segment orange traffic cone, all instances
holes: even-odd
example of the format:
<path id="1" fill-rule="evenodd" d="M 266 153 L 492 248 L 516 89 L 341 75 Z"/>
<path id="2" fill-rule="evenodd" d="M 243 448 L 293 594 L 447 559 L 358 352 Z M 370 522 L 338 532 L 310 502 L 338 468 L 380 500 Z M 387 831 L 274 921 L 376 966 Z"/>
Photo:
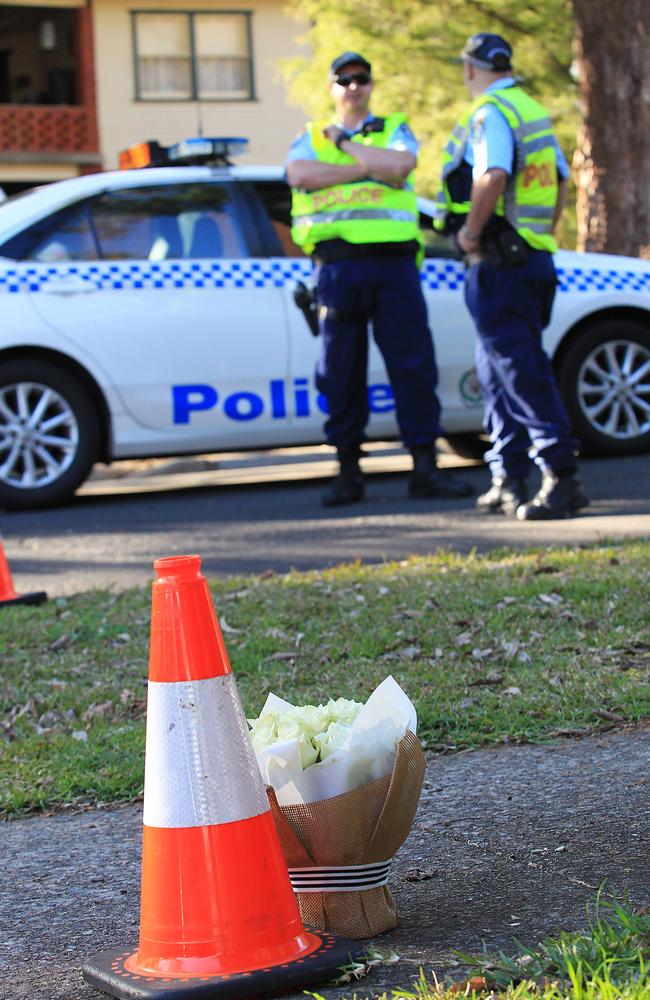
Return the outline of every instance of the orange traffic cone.
<path id="1" fill-rule="evenodd" d="M 1 541 L 0 543 L 0 606 L 8 605 L 25 604 L 37 605 L 43 603 L 47 598 L 46 592 L 37 592 L 25 594 L 21 594 L 17 593 L 14 587 L 11 575 Z"/>
<path id="2" fill-rule="evenodd" d="M 145 771 L 142 884 L 139 949 L 105 952 L 93 957 L 83 968 L 86 981 L 119 998 L 245 997 L 279 992 L 332 978 L 336 970 L 364 950 L 361 944 L 303 928 L 221 633 L 198 556 L 180 556 L 155 561 L 157 577 L 153 585 Z"/>

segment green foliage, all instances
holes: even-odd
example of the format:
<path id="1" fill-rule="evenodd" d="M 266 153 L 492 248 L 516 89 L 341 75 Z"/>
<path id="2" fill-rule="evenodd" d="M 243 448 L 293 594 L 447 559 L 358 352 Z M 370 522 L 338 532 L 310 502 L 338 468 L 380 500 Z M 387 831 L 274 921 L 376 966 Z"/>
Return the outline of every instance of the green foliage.
<path id="1" fill-rule="evenodd" d="M 304 108 L 307 118 L 329 115 L 332 105 L 325 84 L 332 59 L 346 49 L 361 51 L 372 63 L 376 83 L 372 105 L 377 114 L 405 110 L 422 145 L 418 173 L 418 192 L 431 196 L 437 191 L 441 150 L 467 99 L 460 68 L 452 62 L 469 35 L 485 29 L 503 34 L 514 47 L 516 72 L 524 78 L 526 88 L 547 106 L 554 119 L 558 138 L 570 163 L 574 151 L 579 117 L 576 86 L 570 75 L 572 37 L 574 28 L 571 0 L 435 0 L 365 0 L 364 4 L 346 5 L 334 0 L 290 0 L 289 11 L 309 26 L 302 38 L 310 53 L 284 61 L 284 67 L 291 99 Z M 569 246 L 574 224 L 568 217 L 564 243 Z"/>

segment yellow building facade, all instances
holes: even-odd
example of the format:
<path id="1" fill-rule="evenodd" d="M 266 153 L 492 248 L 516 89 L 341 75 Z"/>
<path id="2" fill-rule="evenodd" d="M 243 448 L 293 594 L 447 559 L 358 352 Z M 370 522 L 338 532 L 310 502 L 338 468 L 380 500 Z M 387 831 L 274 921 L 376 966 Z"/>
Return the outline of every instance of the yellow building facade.
<path id="1" fill-rule="evenodd" d="M 88 172 L 117 168 L 119 151 L 152 138 L 165 147 L 193 135 L 247 137 L 248 150 L 237 163 L 282 164 L 290 143 L 304 121 L 302 110 L 289 104 L 279 63 L 300 51 L 298 41 L 303 27 L 285 13 L 283 0 L 253 0 L 240 8 L 230 0 L 18 0 L 0 5 L 3 32 L 0 50 L 0 197 L 32 186 Z"/>
<path id="2" fill-rule="evenodd" d="M 304 112 L 288 103 L 279 64 L 282 59 L 296 54 L 301 26 L 285 14 L 281 0 L 256 0 L 239 8 L 231 2 L 221 3 L 205 0 L 93 0 L 93 24 L 98 134 L 104 170 L 116 168 L 119 150 L 153 138 L 165 146 L 190 136 L 242 136 L 249 139 L 248 152 L 237 159 L 237 163 L 282 164 L 291 140 L 304 122 Z"/>

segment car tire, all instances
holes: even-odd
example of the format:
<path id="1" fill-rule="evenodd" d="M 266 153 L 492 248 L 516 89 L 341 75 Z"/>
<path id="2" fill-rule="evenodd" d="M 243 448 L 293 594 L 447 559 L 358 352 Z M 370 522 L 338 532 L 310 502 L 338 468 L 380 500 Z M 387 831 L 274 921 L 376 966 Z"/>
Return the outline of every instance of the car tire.
<path id="1" fill-rule="evenodd" d="M 9 510 L 24 510 L 56 505 L 70 498 L 76 489 L 85 479 L 98 456 L 100 440 L 100 425 L 96 409 L 86 389 L 73 375 L 49 362 L 24 358 L 12 360 L 0 366 L 0 507 Z"/>
<path id="2" fill-rule="evenodd" d="M 468 433 L 446 434 L 445 439 L 452 451 L 461 458 L 470 459 L 483 460 L 485 452 L 490 448 L 490 442 L 487 437 L 479 433 Z"/>
<path id="3" fill-rule="evenodd" d="M 575 431 L 580 440 L 583 454 L 618 455 L 636 454 L 650 449 L 650 367 L 645 375 L 643 371 L 650 361 L 650 330 L 637 321 L 610 319 L 599 322 L 578 333 L 561 359 L 558 372 L 558 384 Z"/>

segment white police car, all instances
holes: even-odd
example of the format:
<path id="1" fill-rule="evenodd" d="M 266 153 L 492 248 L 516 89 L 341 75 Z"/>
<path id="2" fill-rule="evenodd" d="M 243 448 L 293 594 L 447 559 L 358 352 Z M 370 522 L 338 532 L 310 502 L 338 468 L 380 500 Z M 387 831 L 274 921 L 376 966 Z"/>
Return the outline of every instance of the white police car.
<path id="1" fill-rule="evenodd" d="M 225 158 L 238 140 L 202 140 L 166 149 L 147 143 L 125 155 L 125 166 L 217 160 L 221 165 L 177 165 L 95 174 L 55 183 L 6 200 L 0 207 L 0 507 L 23 509 L 55 503 L 73 494 L 96 461 L 321 442 L 324 402 L 314 388 L 313 375 L 318 346 L 292 296 L 296 280 L 309 281 L 311 264 L 292 243 L 289 234 L 290 195 L 280 168 L 232 167 Z M 650 447 L 650 273 L 646 261 L 562 252 L 557 257 L 560 286 L 545 344 L 553 357 L 563 396 L 585 449 L 617 455 Z M 422 275 L 438 357 L 444 422 L 451 439 L 463 443 L 481 430 L 481 400 L 473 369 L 474 332 L 462 297 L 463 269 L 431 230 L 432 202 L 421 201 L 422 223 L 429 245 Z M 380 356 L 373 347 L 369 361 L 370 435 L 382 439 L 396 435 L 393 397 Z"/>

